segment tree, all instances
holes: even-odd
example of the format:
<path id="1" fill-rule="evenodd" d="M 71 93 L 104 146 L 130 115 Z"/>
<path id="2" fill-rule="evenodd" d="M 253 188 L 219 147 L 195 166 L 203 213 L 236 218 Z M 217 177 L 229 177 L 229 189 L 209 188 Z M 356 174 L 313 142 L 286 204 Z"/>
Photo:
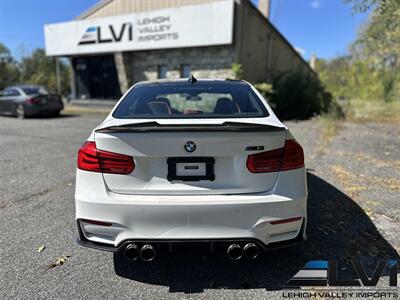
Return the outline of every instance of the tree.
<path id="1" fill-rule="evenodd" d="M 14 60 L 9 49 L 7 47 L 0 43 L 0 90 L 1 90 L 10 85 L 20 84 L 21 83 L 42 85 L 48 88 L 52 91 L 57 91 L 56 63 L 55 58 L 46 56 L 45 51 L 39 48 L 34 50 L 33 52 L 24 56 L 19 63 L 15 60 Z M 69 93 L 70 85 L 70 71 L 68 65 L 64 62 L 60 60 L 60 72 L 61 94 L 64 95 Z"/>
<path id="2" fill-rule="evenodd" d="M 385 68 L 400 68 L 400 0 L 345 0 L 346 3 L 352 4 L 354 12 L 364 12 L 372 9 L 369 21 L 362 29 L 360 34 L 352 48 L 354 54 L 364 58 L 370 63 Z"/>
<path id="3" fill-rule="evenodd" d="M 336 98 L 349 97 L 353 95 L 349 95 L 348 82 L 348 76 L 350 65 L 351 56 L 342 56 L 328 61 L 321 59 L 317 59 L 316 64 L 316 70 L 318 73 L 320 78 L 327 88 Z"/>
<path id="4" fill-rule="evenodd" d="M 20 65 L 21 71 L 21 81 L 25 83 L 42 85 L 48 88 L 53 91 L 57 91 L 56 63 L 55 58 L 46 56 L 45 51 L 39 48 L 34 50 L 31 55 L 22 58 Z M 65 95 L 69 93 L 70 83 L 70 72 L 68 66 L 64 63 L 60 61 L 60 72 L 61 94 Z"/>
<path id="5" fill-rule="evenodd" d="M 316 70 L 327 88 L 336 98 L 352 98 L 364 100 L 379 100 L 384 99 L 388 100 L 393 95 L 390 95 L 391 89 L 388 91 L 386 90 L 389 71 L 381 68 L 374 67 L 362 60 L 358 60 L 351 56 L 344 57 L 340 57 L 327 61 L 321 59 L 317 60 Z"/>
<path id="6" fill-rule="evenodd" d="M 366 100 L 378 99 L 387 101 L 400 100 L 400 76 L 399 72 L 400 64 L 400 0 L 342 0 L 346 3 L 352 5 L 354 13 L 366 12 L 370 12 L 369 21 L 362 26 L 359 34 L 356 40 L 350 47 L 350 56 L 337 58 L 330 61 L 320 61 L 317 70 L 321 78 L 330 91 L 337 97 L 341 97 L 356 98 Z"/>
<path id="7" fill-rule="evenodd" d="M 0 90 L 2 90 L 6 87 L 15 83 L 18 82 L 19 76 L 19 71 L 16 63 L 12 57 L 10 50 L 4 45 L 0 43 Z"/>

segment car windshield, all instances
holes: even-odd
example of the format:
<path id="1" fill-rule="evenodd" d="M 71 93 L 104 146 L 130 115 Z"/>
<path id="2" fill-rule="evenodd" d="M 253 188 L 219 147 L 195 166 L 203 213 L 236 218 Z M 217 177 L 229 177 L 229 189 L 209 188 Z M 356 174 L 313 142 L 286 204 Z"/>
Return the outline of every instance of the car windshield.
<path id="1" fill-rule="evenodd" d="M 134 87 L 126 96 L 114 112 L 112 117 L 125 119 L 136 118 L 233 118 L 256 117 L 267 117 L 268 113 L 264 105 L 248 84 L 239 83 L 198 83 L 193 84 L 187 83 L 177 83 L 147 84 Z"/>
<path id="2" fill-rule="evenodd" d="M 26 95 L 43 94 L 48 94 L 48 92 L 42 87 L 23 87 L 21 88 Z"/>

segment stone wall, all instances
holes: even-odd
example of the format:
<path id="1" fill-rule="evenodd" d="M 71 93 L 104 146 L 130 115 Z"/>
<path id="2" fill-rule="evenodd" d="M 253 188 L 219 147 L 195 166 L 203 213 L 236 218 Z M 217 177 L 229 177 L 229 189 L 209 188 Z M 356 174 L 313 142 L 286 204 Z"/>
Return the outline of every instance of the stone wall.
<path id="1" fill-rule="evenodd" d="M 122 94 L 123 93 L 129 89 L 129 84 L 128 75 L 125 68 L 126 64 L 123 54 L 120 52 L 116 52 L 118 53 L 114 53 L 114 60 L 116 68 L 119 83 Z"/>
<path id="2" fill-rule="evenodd" d="M 235 51 L 232 45 L 220 46 L 174 49 L 152 50 L 133 52 L 126 52 L 122 55 L 124 56 L 125 69 L 129 84 L 129 86 L 139 81 L 150 80 L 154 80 L 158 78 L 158 70 L 159 66 L 165 66 L 167 78 L 181 78 L 181 65 L 186 64 L 190 66 L 191 73 L 197 77 L 212 78 L 233 78 L 234 75 L 231 70 L 231 66 L 235 61 Z"/>

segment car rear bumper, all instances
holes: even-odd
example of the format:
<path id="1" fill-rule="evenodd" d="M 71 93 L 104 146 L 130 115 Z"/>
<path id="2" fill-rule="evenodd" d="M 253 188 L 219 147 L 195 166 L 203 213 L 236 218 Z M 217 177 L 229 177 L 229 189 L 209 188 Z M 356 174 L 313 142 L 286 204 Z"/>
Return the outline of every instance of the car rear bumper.
<path id="1" fill-rule="evenodd" d="M 306 220 L 304 219 L 302 226 L 298 234 L 295 238 L 278 242 L 273 242 L 267 245 L 264 244 L 257 240 L 251 238 L 243 239 L 175 239 L 168 240 L 164 239 L 159 240 L 155 239 L 140 239 L 126 240 L 117 246 L 95 242 L 88 240 L 84 235 L 78 221 L 77 225 L 78 231 L 79 236 L 77 240 L 78 245 L 98 250 L 110 252 L 115 252 L 119 251 L 127 244 L 133 242 L 164 244 L 184 243 L 187 244 L 196 243 L 194 244 L 205 243 L 237 243 L 237 242 L 245 244 L 251 242 L 256 244 L 265 250 L 275 250 L 288 247 L 292 247 L 300 244 L 306 240 L 305 227 L 306 229 Z"/>
<path id="2" fill-rule="evenodd" d="M 25 114 L 28 116 L 32 116 L 41 114 L 50 113 L 57 111 L 59 111 L 63 109 L 63 105 L 62 102 L 53 102 L 55 103 L 50 103 L 42 105 L 25 105 L 24 110 L 25 108 Z"/>
<path id="3" fill-rule="evenodd" d="M 129 195 L 116 194 L 109 191 L 104 184 L 101 174 L 78 170 L 75 199 L 76 203 L 76 218 L 79 235 L 79 244 L 103 250 L 113 251 L 127 241 L 181 242 L 188 241 L 210 241 L 251 240 L 255 241 L 263 248 L 269 249 L 273 246 L 283 246 L 297 243 L 305 238 L 307 202 L 307 192 L 305 180 L 305 168 L 281 173 L 273 189 L 265 193 L 229 195 L 197 195 L 193 196 Z M 288 219 L 295 217 L 302 217 L 298 220 L 280 224 L 274 224 L 270 222 Z M 84 221 L 89 220 L 111 223 L 105 226 Z M 290 184 L 290 188 L 281 185 Z"/>

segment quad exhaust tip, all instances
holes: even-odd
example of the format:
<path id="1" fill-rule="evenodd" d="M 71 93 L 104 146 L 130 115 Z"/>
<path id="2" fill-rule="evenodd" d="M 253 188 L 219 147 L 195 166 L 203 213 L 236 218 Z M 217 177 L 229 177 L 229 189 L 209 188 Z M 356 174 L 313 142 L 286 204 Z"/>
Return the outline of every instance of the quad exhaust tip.
<path id="1" fill-rule="evenodd" d="M 227 254 L 230 259 L 233 260 L 237 260 L 241 259 L 243 255 L 243 251 L 242 247 L 238 244 L 232 244 L 228 247 L 227 252 Z"/>
<path id="2" fill-rule="evenodd" d="M 156 256 L 156 252 L 153 246 L 149 244 L 146 244 L 141 248 L 140 253 L 140 257 L 142 260 L 147 262 L 152 261 L 154 260 Z"/>
<path id="3" fill-rule="evenodd" d="M 148 262 L 154 260 L 156 256 L 156 252 L 153 246 L 149 244 L 145 244 L 140 248 L 137 244 L 133 243 L 129 243 L 125 248 L 124 253 L 125 257 L 129 260 L 131 261 L 135 261 L 139 258 L 144 261 Z"/>
<path id="4" fill-rule="evenodd" d="M 136 243 L 130 243 L 125 247 L 124 254 L 127 259 L 131 261 L 135 261 L 139 258 L 144 261 L 149 262 L 154 260 L 156 256 L 156 252 L 153 246 L 149 244 L 145 244 L 140 248 Z M 248 258 L 253 259 L 257 258 L 259 254 L 259 247 L 254 243 L 247 243 L 243 248 L 238 244 L 231 244 L 227 249 L 227 256 L 232 260 L 240 260 L 244 256 Z"/>
<path id="5" fill-rule="evenodd" d="M 258 257 L 259 253 L 259 249 L 257 245 L 253 243 L 249 243 L 245 245 L 243 249 L 244 253 L 245 256 L 251 259 L 254 259 Z"/>
<path id="6" fill-rule="evenodd" d="M 244 256 L 251 259 L 255 259 L 258 257 L 259 253 L 259 247 L 254 243 L 247 243 L 243 248 L 238 244 L 232 244 L 228 247 L 227 252 L 228 257 L 232 260 L 239 260 Z"/>
<path id="7" fill-rule="evenodd" d="M 137 260 L 137 259 L 139 256 L 139 248 L 137 244 L 131 243 L 132 244 L 128 244 L 125 248 L 124 254 L 127 259 L 133 261 Z"/>

